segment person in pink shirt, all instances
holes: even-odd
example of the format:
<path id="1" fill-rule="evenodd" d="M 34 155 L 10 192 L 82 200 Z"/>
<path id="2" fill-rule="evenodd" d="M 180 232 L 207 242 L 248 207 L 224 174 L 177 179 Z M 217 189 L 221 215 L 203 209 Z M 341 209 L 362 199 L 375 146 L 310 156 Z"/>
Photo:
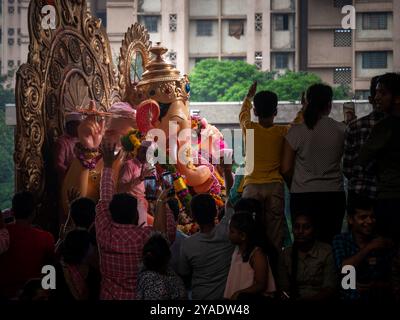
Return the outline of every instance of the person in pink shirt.
<path id="1" fill-rule="evenodd" d="M 65 120 L 66 122 L 65 133 L 56 139 L 54 147 L 54 153 L 55 155 L 54 164 L 58 177 L 60 184 L 61 184 L 69 167 L 71 164 L 75 156 L 74 151 L 75 144 L 79 142 L 78 137 L 78 133 L 77 129 L 81 122 L 81 115 L 78 113 L 71 113 L 66 115 Z"/>

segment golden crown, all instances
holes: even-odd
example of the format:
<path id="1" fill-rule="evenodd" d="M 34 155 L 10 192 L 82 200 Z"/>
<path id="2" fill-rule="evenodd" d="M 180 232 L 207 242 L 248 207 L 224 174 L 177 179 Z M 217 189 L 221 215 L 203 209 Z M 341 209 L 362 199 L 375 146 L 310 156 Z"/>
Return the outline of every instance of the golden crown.
<path id="1" fill-rule="evenodd" d="M 136 105 L 145 100 L 152 99 L 160 103 L 169 104 L 178 100 L 182 100 L 186 103 L 190 95 L 190 85 L 187 75 L 181 77 L 179 72 L 173 65 L 166 62 L 162 57 L 168 50 L 167 48 L 161 46 L 158 42 L 156 46 L 151 47 L 149 51 L 153 54 L 153 58 L 145 67 L 145 71 L 142 75 L 142 78 L 130 93 L 129 100 L 133 102 Z"/>

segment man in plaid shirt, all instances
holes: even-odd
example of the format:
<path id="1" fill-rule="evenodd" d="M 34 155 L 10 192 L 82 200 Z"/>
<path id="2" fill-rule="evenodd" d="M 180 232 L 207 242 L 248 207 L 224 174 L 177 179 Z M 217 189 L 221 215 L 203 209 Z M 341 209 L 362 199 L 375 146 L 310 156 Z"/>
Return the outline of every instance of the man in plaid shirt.
<path id="1" fill-rule="evenodd" d="M 376 88 L 379 79 L 379 75 L 371 79 L 370 95 L 369 100 L 373 107 L 373 111 L 365 117 L 351 121 L 346 129 L 345 136 L 344 154 L 343 163 L 343 170 L 344 174 L 348 180 L 348 188 L 349 194 L 348 198 L 351 198 L 355 195 L 361 195 L 371 199 L 375 199 L 377 190 L 376 183 L 376 179 L 374 167 L 374 162 L 364 169 L 360 165 L 356 165 L 360 150 L 367 140 L 374 126 L 377 123 L 385 117 L 385 113 L 377 105 L 375 100 Z"/>
<path id="2" fill-rule="evenodd" d="M 153 231 L 159 231 L 167 234 L 168 239 L 171 243 L 175 240 L 176 226 L 172 212 L 166 205 L 168 190 L 164 190 L 157 201 L 154 227 L 146 226 L 138 226 L 137 200 L 129 194 L 114 194 L 114 184 L 112 176 L 112 166 L 114 159 L 114 148 L 104 143 L 103 148 L 103 155 L 104 167 L 101 180 L 100 200 L 97 206 L 95 224 L 100 256 L 100 267 L 102 278 L 100 298 L 106 300 L 131 300 L 135 298 L 138 267 L 142 260 L 142 250 L 144 245 Z"/>

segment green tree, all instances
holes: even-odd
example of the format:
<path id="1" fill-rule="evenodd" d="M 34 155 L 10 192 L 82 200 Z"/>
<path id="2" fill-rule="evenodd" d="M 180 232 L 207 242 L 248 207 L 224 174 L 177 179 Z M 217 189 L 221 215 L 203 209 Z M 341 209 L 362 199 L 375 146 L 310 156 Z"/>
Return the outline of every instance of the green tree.
<path id="1" fill-rule="evenodd" d="M 0 142 L 1 140 L 0 149 L 0 209 L 10 207 L 12 196 L 14 192 L 14 164 L 13 160 L 14 146 L 14 129 L 11 127 L 6 125 L 5 120 L 5 104 L 10 103 L 14 103 L 15 99 L 13 90 L 3 88 L 2 84 L 5 79 L 3 76 L 0 80 Z"/>
<path id="2" fill-rule="evenodd" d="M 191 100 L 195 102 L 234 101 L 240 101 L 244 98 L 251 83 L 256 80 L 258 81 L 258 90 L 270 90 L 277 93 L 280 101 L 292 101 L 299 100 L 302 94 L 310 85 L 321 82 L 321 78 L 313 73 L 287 71 L 283 75 L 279 75 L 274 72 L 265 72 L 259 71 L 255 66 L 242 61 L 219 61 L 215 59 L 208 59 L 200 62 L 194 67 L 190 75 L 191 87 Z M 334 88 L 334 99 L 348 99 L 350 96 L 350 91 L 348 87 L 344 86 Z"/>

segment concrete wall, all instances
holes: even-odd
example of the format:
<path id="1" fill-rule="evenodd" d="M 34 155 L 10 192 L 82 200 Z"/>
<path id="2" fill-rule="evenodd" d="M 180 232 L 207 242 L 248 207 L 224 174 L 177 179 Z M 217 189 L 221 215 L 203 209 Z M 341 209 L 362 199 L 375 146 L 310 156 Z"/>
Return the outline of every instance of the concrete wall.
<path id="1" fill-rule="evenodd" d="M 226 16 L 227 15 L 244 15 L 246 11 L 247 4 L 246 2 L 248 1 L 240 0 L 221 0 L 222 2 L 222 15 Z"/>
<path id="2" fill-rule="evenodd" d="M 308 11 L 309 25 L 310 27 L 321 26 L 335 26 L 337 27 L 341 26 L 341 22 L 344 16 L 341 13 L 341 8 L 336 8 L 333 4 L 333 0 L 308 0 Z"/>
<path id="3" fill-rule="evenodd" d="M 293 0 L 271 0 L 271 9 L 274 10 L 292 9 L 291 7 Z"/>
<path id="4" fill-rule="evenodd" d="M 217 0 L 190 0 L 189 10 L 190 16 L 217 16 L 219 13 L 219 1 Z"/>
<path id="5" fill-rule="evenodd" d="M 244 35 L 240 36 L 240 38 L 238 39 L 232 36 L 229 36 L 229 20 L 225 20 L 223 21 L 222 22 L 222 52 L 225 53 L 241 53 L 246 52 L 247 48 L 247 36 L 246 38 L 247 30 L 246 21 L 244 21 Z"/>
<path id="6" fill-rule="evenodd" d="M 212 36 L 196 36 L 197 24 L 195 20 L 191 20 L 189 23 L 189 46 L 190 54 L 206 54 L 211 53 L 218 54 L 219 46 L 218 24 L 218 20 L 214 20 L 212 24 L 213 25 L 212 30 Z"/>
<path id="7" fill-rule="evenodd" d="M 352 66 L 352 47 L 334 47 L 334 30 L 313 30 L 309 32 L 308 45 L 308 65 L 312 67 L 329 66 L 335 67 L 346 66 Z"/>
<path id="8" fill-rule="evenodd" d="M 387 68 L 385 69 L 363 69 L 362 66 L 362 54 L 363 53 L 360 52 L 356 53 L 356 77 L 359 78 L 371 78 L 374 76 L 385 73 L 390 72 L 392 72 L 393 68 L 393 53 L 388 53 L 387 64 Z"/>
<path id="9" fill-rule="evenodd" d="M 313 69 L 309 69 L 309 71 L 316 74 L 320 77 L 322 81 L 329 84 L 333 84 L 333 68 L 311 68 Z"/>
<path id="10" fill-rule="evenodd" d="M 357 14 L 356 25 L 356 39 L 358 40 L 369 39 L 377 39 L 381 40 L 387 38 L 391 39 L 393 34 L 392 32 L 393 28 L 393 16 L 391 13 L 388 15 L 387 22 L 387 29 L 385 30 L 366 30 L 362 29 L 363 24 L 362 23 L 362 14 L 360 13 L 361 14 Z"/>
<path id="11" fill-rule="evenodd" d="M 293 38 L 294 34 L 290 31 L 273 31 L 271 37 L 272 35 L 271 46 L 274 49 L 292 48 Z"/>
<path id="12" fill-rule="evenodd" d="M 144 0 L 143 3 L 142 8 L 143 12 L 160 12 L 161 10 L 161 0 Z"/>

